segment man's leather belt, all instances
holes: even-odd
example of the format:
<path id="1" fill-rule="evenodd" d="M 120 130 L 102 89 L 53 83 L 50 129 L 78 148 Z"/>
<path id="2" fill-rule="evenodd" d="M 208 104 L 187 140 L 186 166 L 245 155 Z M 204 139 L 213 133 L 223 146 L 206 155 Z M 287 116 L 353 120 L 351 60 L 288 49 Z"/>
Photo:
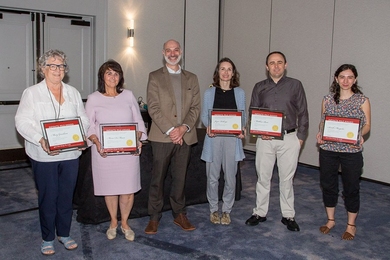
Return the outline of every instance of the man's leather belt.
<path id="1" fill-rule="evenodd" d="M 287 134 L 292 133 L 296 131 L 296 129 L 290 129 L 288 130 L 284 130 L 284 133 Z"/>

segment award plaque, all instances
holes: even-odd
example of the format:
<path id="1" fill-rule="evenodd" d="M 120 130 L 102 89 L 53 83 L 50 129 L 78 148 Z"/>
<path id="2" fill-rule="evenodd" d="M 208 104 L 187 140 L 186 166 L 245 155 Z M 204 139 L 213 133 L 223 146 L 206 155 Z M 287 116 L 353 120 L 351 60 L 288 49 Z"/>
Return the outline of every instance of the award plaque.
<path id="1" fill-rule="evenodd" d="M 44 138 L 47 140 L 48 146 L 50 151 L 56 151 L 63 152 L 87 147 L 87 143 L 85 139 L 85 136 L 81 121 L 79 117 L 73 118 L 60 119 L 48 120 L 42 120 L 40 121 L 43 134 Z"/>
<path id="2" fill-rule="evenodd" d="M 100 124 L 101 134 L 101 142 L 103 151 L 109 155 L 137 154 L 138 154 L 138 146 L 137 127 L 137 123 L 127 123 L 123 124 Z"/>
<path id="3" fill-rule="evenodd" d="M 242 115 L 243 111 L 235 110 L 210 110 L 209 115 L 209 124 L 211 133 L 218 134 L 216 135 L 234 136 L 242 134 L 242 126 L 244 125 L 242 121 L 243 119 Z"/>
<path id="4" fill-rule="evenodd" d="M 259 109 L 251 108 L 250 111 L 250 116 L 249 133 L 253 135 L 263 135 L 272 137 L 276 139 L 283 139 L 282 124 L 284 116 L 283 112 L 276 111 L 272 111 L 265 109 Z"/>
<path id="5" fill-rule="evenodd" d="M 339 142 L 357 145 L 359 142 L 360 135 L 359 131 L 360 129 L 360 119 L 358 118 L 339 117 L 335 116 L 325 115 L 323 123 L 323 129 L 322 140 L 327 141 L 335 142 Z"/>

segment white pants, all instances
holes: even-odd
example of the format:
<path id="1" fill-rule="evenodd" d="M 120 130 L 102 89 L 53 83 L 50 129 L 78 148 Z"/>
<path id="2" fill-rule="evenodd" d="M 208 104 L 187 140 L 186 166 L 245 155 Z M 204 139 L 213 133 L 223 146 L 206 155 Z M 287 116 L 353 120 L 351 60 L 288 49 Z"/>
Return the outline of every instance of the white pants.
<path id="1" fill-rule="evenodd" d="M 267 215 L 269 204 L 269 200 L 272 175 L 276 158 L 278 167 L 279 177 L 280 205 L 282 216 L 287 218 L 295 216 L 294 203 L 293 178 L 296 171 L 300 149 L 300 143 L 295 132 L 288 134 L 284 135 L 284 140 L 263 140 L 260 138 L 257 139 L 256 148 L 256 169 L 258 177 L 256 188 L 256 192 L 257 196 L 256 201 L 256 208 L 253 209 L 253 213 L 263 217 Z"/>

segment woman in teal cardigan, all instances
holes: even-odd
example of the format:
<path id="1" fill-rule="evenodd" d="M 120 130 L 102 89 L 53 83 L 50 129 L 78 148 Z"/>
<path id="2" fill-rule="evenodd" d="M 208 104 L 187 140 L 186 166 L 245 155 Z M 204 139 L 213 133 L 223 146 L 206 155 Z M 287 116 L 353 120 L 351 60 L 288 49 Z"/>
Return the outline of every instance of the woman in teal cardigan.
<path id="1" fill-rule="evenodd" d="M 243 160 L 245 157 L 243 150 L 242 140 L 245 136 L 244 125 L 246 122 L 246 108 L 245 93 L 243 89 L 239 87 L 239 74 L 233 62 L 228 58 L 224 58 L 219 61 L 214 72 L 213 79 L 213 85 L 205 91 L 203 101 L 201 116 L 202 122 L 207 128 L 201 159 L 206 162 L 207 185 L 207 197 L 210 209 L 210 221 L 214 224 L 220 224 L 229 225 L 231 221 L 230 214 L 234 203 L 235 197 L 236 177 L 238 162 Z M 243 125 L 242 133 L 236 136 L 222 136 L 211 133 L 209 125 L 209 114 L 212 109 L 225 109 L 242 111 Z M 225 184 L 222 199 L 222 216 L 219 215 L 218 196 L 218 189 L 221 167 L 221 165 L 224 172 Z"/>

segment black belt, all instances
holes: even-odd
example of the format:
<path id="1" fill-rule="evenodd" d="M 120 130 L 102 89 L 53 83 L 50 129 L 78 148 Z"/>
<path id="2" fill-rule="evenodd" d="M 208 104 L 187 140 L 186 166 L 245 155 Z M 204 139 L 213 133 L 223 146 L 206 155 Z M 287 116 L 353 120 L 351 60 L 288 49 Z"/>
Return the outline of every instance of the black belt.
<path id="1" fill-rule="evenodd" d="M 296 131 L 296 129 L 291 129 L 289 130 L 284 130 L 284 133 L 287 134 L 292 133 Z"/>

